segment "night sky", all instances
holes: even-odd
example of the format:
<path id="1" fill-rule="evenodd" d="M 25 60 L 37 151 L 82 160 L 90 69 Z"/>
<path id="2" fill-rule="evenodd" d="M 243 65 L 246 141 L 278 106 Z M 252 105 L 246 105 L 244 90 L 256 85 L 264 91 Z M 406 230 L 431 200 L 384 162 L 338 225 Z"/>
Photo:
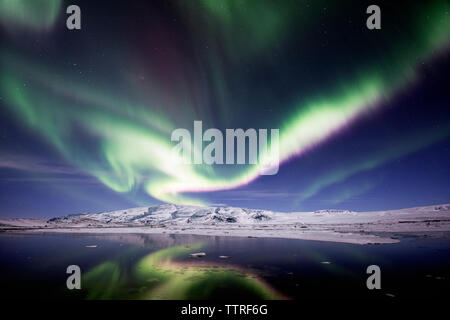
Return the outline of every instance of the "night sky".
<path id="1" fill-rule="evenodd" d="M 306 211 L 332 208 L 365 211 L 450 203 L 450 1 L 444 1 L 306 1 L 221 0 L 173 1 L 119 1 L 0 0 L 0 217 L 49 217 L 72 213 L 105 211 L 165 203 L 208 205 L 226 205 L 282 211 Z M 194 120 L 202 120 L 204 128 L 244 128 L 278 128 L 280 132 L 280 167 L 277 175 L 258 175 L 258 165 L 185 165 L 172 162 L 170 134 L 177 127 L 192 130 Z M 71 4 L 80 5 L 82 30 L 66 29 L 66 7 Z M 381 7 L 381 30 L 368 30 L 366 8 L 375 3 Z"/>

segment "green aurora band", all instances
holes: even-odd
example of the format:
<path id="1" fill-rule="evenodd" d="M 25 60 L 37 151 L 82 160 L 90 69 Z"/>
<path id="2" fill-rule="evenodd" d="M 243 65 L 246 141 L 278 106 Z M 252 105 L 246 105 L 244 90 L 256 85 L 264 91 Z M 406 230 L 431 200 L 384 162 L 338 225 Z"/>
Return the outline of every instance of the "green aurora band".
<path id="1" fill-rule="evenodd" d="M 299 204 L 304 200 L 309 199 L 325 188 L 345 180 L 350 177 L 358 173 L 371 170 L 390 161 L 412 153 L 433 143 L 442 140 L 450 134 L 450 124 L 445 127 L 432 129 L 425 132 L 422 131 L 409 134 L 404 137 L 400 137 L 390 143 L 383 148 L 374 150 L 363 157 L 355 157 L 354 162 L 343 167 L 333 169 L 317 178 L 316 182 L 312 184 L 306 189 L 301 191 L 301 195 L 297 200 Z M 360 194 L 374 186 L 374 183 L 366 182 L 357 188 L 353 188 L 347 196 L 345 190 L 342 190 L 342 196 L 334 200 L 334 203 L 338 203 L 354 195 Z"/>
<path id="2" fill-rule="evenodd" d="M 23 0 L 0 0 L 0 22 L 7 27 L 15 28 L 20 27 L 38 30 L 47 30 L 51 28 L 57 20 L 58 14 L 62 6 L 62 0 L 35 0 L 31 1 Z"/>
<path id="3" fill-rule="evenodd" d="M 218 290 L 233 290 L 243 296 L 259 299 L 282 299 L 286 298 L 250 272 L 228 265 L 218 265 L 175 262 L 177 258 L 188 255 L 192 250 L 201 248 L 201 244 L 195 244 L 188 248 L 181 246 L 176 246 L 154 252 L 142 258 L 134 267 L 131 273 L 127 272 L 117 261 L 107 261 L 91 269 L 84 277 L 84 285 L 88 293 L 87 299 L 129 299 L 162 300 L 205 299 L 215 295 Z M 129 288 L 132 283 L 133 289 Z"/>
<path id="4" fill-rule="evenodd" d="M 153 110 L 152 102 L 122 97 L 98 86 L 83 84 L 71 78 L 65 77 L 45 64 L 30 63 L 27 58 L 16 53 L 3 50 L 1 54 L 1 91 L 6 103 L 20 122 L 43 136 L 68 162 L 95 177 L 114 191 L 126 193 L 140 186 L 152 197 L 161 201 L 180 204 L 206 205 L 204 201 L 182 195 L 188 192 L 206 192 L 233 189 L 250 183 L 259 177 L 260 165 L 246 166 L 236 172 L 225 174 L 211 166 L 182 164 L 172 153 L 173 145 L 170 140 L 170 132 L 179 126 L 171 119 Z M 430 15 L 425 28 L 416 30 L 415 43 L 408 47 L 395 48 L 390 55 L 393 67 L 387 69 L 372 65 L 359 75 L 345 80 L 323 95 L 292 103 L 292 112 L 285 120 L 280 128 L 279 154 L 281 163 L 304 153 L 318 145 L 358 119 L 382 107 L 393 95 L 420 80 L 415 68 L 420 62 L 448 49 L 450 29 L 448 14 L 449 2 L 437 2 L 422 14 L 423 19 Z M 289 9 L 277 14 L 271 4 L 251 4 L 257 8 L 251 19 L 235 8 L 242 2 L 232 0 L 225 6 L 217 6 L 215 1 L 204 0 L 201 7 L 202 12 L 211 12 L 218 17 L 215 27 L 222 30 L 223 40 L 229 48 L 233 46 L 233 20 L 246 20 L 245 26 L 255 37 L 258 45 L 251 50 L 241 49 L 236 58 L 253 56 L 260 50 L 272 45 L 275 39 L 283 39 L 288 27 L 281 21 L 289 15 Z M 304 192 L 300 200 L 307 199 L 329 185 L 341 181 L 358 172 L 372 169 L 390 160 L 429 145 L 450 133 L 446 129 L 397 152 L 388 152 L 372 160 L 363 160 L 351 168 L 337 171 L 320 179 Z M 28 21 L 31 27 L 44 25 L 46 29 L 52 25 L 60 5 L 59 1 L 47 2 L 47 13 L 28 19 L 31 9 L 25 11 L 25 16 L 16 15 L 23 3 L 4 0 L 0 2 L 2 20 L 11 25 Z M 216 71 L 213 84 L 226 100 L 223 93 L 226 89 L 220 79 L 223 71 L 220 67 Z M 87 145 L 83 139 L 77 137 L 80 131 L 96 142 Z M 187 22 L 194 17 L 192 7 L 186 17 Z M 217 55 L 211 55 L 211 65 L 218 62 Z M 270 151 L 260 156 L 260 164 L 268 156 Z M 262 14 L 265 24 L 257 28 Z M 245 41 L 239 36 L 237 42 Z"/>

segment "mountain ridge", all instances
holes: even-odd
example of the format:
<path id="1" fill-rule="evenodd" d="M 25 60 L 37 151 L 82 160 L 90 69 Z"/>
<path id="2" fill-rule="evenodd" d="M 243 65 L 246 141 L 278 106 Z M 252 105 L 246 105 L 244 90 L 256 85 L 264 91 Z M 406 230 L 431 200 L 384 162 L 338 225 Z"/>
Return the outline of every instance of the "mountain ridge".
<path id="1" fill-rule="evenodd" d="M 127 209 L 96 213 L 73 214 L 49 219 L 48 222 L 55 223 L 63 222 L 66 223 L 73 223 L 90 220 L 102 223 L 117 223 L 139 225 L 170 223 L 212 224 L 221 223 L 252 224 L 262 222 L 280 222 L 290 220 L 295 216 L 310 218 L 336 218 L 340 217 L 345 218 L 364 216 L 368 217 L 373 216 L 385 217 L 394 214 L 396 215 L 408 213 L 416 215 L 423 213 L 428 214 L 435 212 L 450 212 L 450 204 L 446 204 L 380 211 L 360 212 L 345 210 L 330 209 L 318 210 L 311 212 L 277 212 L 268 210 L 243 208 L 227 206 L 218 206 L 204 207 L 184 205 L 166 204 L 131 208 Z"/>

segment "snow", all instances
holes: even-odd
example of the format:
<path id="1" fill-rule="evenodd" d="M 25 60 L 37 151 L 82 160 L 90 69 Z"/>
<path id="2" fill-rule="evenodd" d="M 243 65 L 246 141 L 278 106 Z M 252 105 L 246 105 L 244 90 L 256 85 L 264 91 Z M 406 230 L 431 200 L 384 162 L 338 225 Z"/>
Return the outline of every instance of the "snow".
<path id="1" fill-rule="evenodd" d="M 141 207 L 101 213 L 72 215 L 50 219 L 51 222 L 78 222 L 83 219 L 106 223 L 121 223 L 143 225 L 149 224 L 174 223 L 198 223 L 202 224 L 209 223 L 243 223 L 241 224 L 255 223 L 272 219 L 274 213 L 270 211 L 229 207 L 211 207 L 183 206 L 170 204 L 158 205 L 160 206 Z"/>
<path id="2" fill-rule="evenodd" d="M 50 219 L 49 221 L 24 219 L 0 220 L 0 230 L 24 230 L 28 232 L 91 233 L 105 234 L 110 233 L 132 234 L 132 233 L 208 235 L 225 236 L 286 238 L 366 244 L 373 243 L 381 244 L 398 242 L 398 240 L 386 234 L 412 232 L 450 232 L 450 204 L 393 210 L 366 212 L 357 212 L 346 210 L 320 210 L 312 212 L 293 212 L 289 213 L 232 207 L 202 207 L 165 204 L 157 206 L 142 207 L 99 213 L 77 214 Z"/>

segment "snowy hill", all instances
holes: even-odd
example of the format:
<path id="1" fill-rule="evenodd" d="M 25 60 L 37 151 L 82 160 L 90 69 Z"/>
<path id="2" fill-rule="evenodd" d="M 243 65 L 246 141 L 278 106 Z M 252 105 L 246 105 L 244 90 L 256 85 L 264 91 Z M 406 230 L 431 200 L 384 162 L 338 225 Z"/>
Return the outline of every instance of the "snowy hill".
<path id="1" fill-rule="evenodd" d="M 209 207 L 187 206 L 168 204 L 155 206 L 134 208 L 109 212 L 68 215 L 51 219 L 47 222 L 54 224 L 71 224 L 91 226 L 100 225 L 147 225 L 170 224 L 238 224 L 243 225 L 263 223 L 270 224 L 325 224 L 348 223 L 370 223 L 384 221 L 408 220 L 449 219 L 450 209 L 449 204 L 393 210 L 368 212 L 358 212 L 346 210 L 320 210 L 312 212 L 298 212 L 286 213 L 263 210 L 232 207 Z"/>
<path id="2" fill-rule="evenodd" d="M 155 206 L 134 208 L 109 212 L 68 215 L 47 220 L 17 219 L 5 219 L 0 221 L 0 231 L 52 232 L 113 234 L 136 234 L 140 233 L 163 234 L 203 235 L 210 236 L 266 237 L 342 242 L 360 244 L 398 242 L 398 233 L 419 234 L 426 237 L 447 234 L 450 230 L 450 204 L 370 212 L 357 212 L 345 210 L 322 210 L 307 212 L 279 212 L 231 207 L 203 207 L 166 204 Z M 393 232 L 396 237 L 390 237 Z"/>
<path id="3" fill-rule="evenodd" d="M 109 212 L 89 214 L 78 214 L 55 218 L 48 220 L 51 222 L 78 223 L 82 221 L 92 221 L 104 223 L 137 224 L 139 225 L 165 223 L 199 223 L 203 224 L 222 223 L 235 223 L 246 224 L 270 220 L 274 217 L 274 213 L 270 211 L 251 209 L 228 207 L 210 207 L 182 206 L 170 204 L 158 205 L 160 206 L 142 207 L 134 208 Z"/>
<path id="4" fill-rule="evenodd" d="M 317 210 L 313 212 L 316 214 L 348 214 L 355 213 L 354 211 L 346 210 L 328 209 L 324 210 Z"/>

